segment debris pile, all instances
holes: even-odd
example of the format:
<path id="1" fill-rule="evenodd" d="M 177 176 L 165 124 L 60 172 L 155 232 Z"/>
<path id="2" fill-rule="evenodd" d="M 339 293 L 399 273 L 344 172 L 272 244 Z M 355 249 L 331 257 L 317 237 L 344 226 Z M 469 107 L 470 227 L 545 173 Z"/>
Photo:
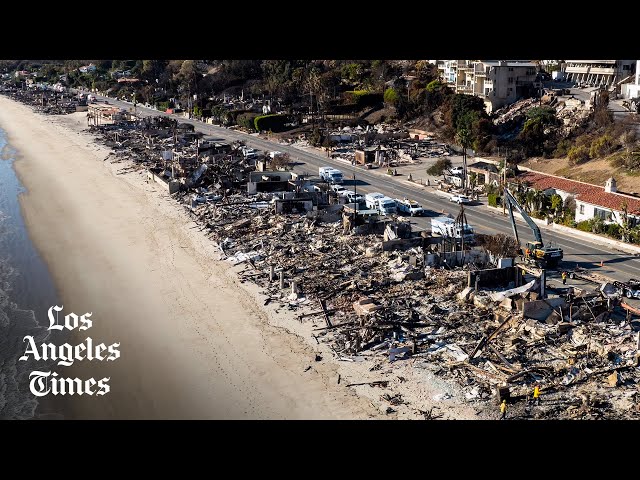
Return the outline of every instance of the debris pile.
<path id="1" fill-rule="evenodd" d="M 61 93 L 53 90 L 33 89 L 25 89 L 6 85 L 2 87 L 2 93 L 16 101 L 35 107 L 36 111 L 45 114 L 55 115 L 73 113 L 77 111 L 77 107 L 83 103 L 71 93 Z"/>

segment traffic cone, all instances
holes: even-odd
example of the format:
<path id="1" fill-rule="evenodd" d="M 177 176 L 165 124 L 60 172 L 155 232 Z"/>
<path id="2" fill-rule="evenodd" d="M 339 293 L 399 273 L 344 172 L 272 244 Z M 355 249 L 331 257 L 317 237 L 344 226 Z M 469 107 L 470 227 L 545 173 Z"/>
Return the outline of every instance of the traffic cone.
<path id="1" fill-rule="evenodd" d="M 604 265 L 602 260 L 601 259 L 600 266 L 601 267 L 605 266 Z"/>

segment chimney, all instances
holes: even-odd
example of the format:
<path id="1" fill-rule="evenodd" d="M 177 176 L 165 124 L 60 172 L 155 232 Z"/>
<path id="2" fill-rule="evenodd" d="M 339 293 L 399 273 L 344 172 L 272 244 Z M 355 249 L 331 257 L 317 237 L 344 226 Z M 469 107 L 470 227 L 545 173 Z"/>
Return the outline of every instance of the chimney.
<path id="1" fill-rule="evenodd" d="M 615 180 L 612 176 L 605 182 L 605 186 L 604 188 L 605 192 L 610 193 L 616 193 L 617 191 L 617 185 Z"/>
<path id="2" fill-rule="evenodd" d="M 507 63 L 507 61 L 503 60 L 499 60 L 499 66 L 505 66 Z"/>

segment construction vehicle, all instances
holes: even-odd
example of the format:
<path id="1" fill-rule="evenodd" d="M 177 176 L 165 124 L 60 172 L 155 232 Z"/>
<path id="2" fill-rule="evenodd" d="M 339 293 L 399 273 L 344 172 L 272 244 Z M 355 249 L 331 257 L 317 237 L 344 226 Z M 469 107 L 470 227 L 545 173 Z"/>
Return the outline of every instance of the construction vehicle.
<path id="1" fill-rule="evenodd" d="M 525 250 L 522 253 L 523 260 L 528 263 L 533 264 L 540 268 L 555 268 L 563 257 L 563 250 L 558 247 L 544 246 L 540 230 L 536 223 L 531 219 L 506 187 L 504 190 L 504 197 L 508 208 L 513 231 L 518 245 L 521 245 L 512 208 L 516 208 L 531 229 L 535 240 L 532 242 L 527 242 Z"/>

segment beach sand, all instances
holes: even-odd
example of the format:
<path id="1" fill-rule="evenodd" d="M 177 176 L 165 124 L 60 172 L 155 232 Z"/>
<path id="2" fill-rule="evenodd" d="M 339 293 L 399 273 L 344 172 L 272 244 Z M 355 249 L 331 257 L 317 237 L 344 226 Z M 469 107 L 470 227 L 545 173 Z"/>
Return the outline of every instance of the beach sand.
<path id="1" fill-rule="evenodd" d="M 314 362 L 315 351 L 297 335 L 272 323 L 254 295 L 248 294 L 225 263 L 218 261 L 215 247 L 159 185 L 146 183 L 143 173 L 117 174 L 123 165 L 104 161 L 110 151 L 90 141 L 83 113 L 57 117 L 37 115 L 28 107 L 0 96 L 0 127 L 7 132 L 11 144 L 20 154 L 14 166 L 28 192 L 20 197 L 23 211 L 32 239 L 49 267 L 64 304 L 64 314 L 92 312 L 93 328 L 73 334 L 76 343 L 90 336 L 96 344 L 120 342 L 121 358 L 114 362 L 83 361 L 58 369 L 61 375 L 86 379 L 109 377 L 110 392 L 103 396 L 65 396 L 55 402 L 65 418 L 92 419 L 272 419 L 375 418 L 381 414 L 369 401 L 336 382 L 339 367 L 333 362 Z M 47 312 L 36 312 L 41 319 Z"/>

